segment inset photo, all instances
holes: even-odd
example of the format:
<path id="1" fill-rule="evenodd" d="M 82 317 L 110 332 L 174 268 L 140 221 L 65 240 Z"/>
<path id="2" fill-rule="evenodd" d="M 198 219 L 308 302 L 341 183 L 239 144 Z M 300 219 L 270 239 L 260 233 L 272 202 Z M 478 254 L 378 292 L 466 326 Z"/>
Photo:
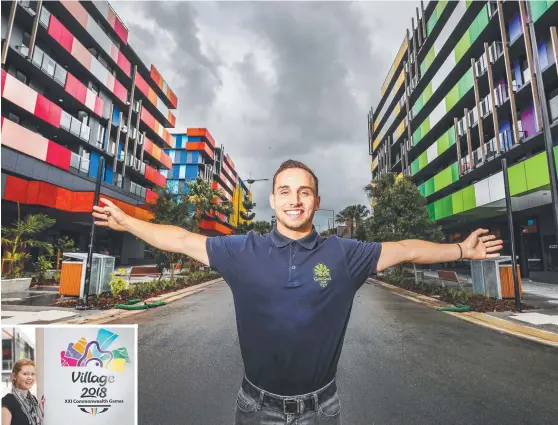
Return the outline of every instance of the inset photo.
<path id="1" fill-rule="evenodd" d="M 137 325 L 115 326 L 62 326 L 28 326 L 2 327 L 2 425 L 53 425 L 65 423 L 73 423 L 103 425 L 137 425 Z"/>

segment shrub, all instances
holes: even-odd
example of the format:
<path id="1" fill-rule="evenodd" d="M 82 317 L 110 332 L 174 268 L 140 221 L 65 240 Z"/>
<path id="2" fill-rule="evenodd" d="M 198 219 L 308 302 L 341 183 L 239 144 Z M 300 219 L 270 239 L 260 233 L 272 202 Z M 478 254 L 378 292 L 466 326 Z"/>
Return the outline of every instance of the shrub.
<path id="1" fill-rule="evenodd" d="M 53 266 L 52 262 L 48 260 L 48 258 L 42 255 L 38 257 L 38 261 L 35 264 L 35 269 L 37 272 L 37 278 L 38 282 L 44 282 L 46 279 L 46 274 L 49 270 L 53 268 Z"/>
<path id="2" fill-rule="evenodd" d="M 124 269 L 119 269 L 118 273 L 114 272 L 111 275 L 111 280 L 109 283 L 111 290 L 112 295 L 116 297 L 120 297 L 123 292 L 128 289 L 128 282 L 122 278 L 123 273 Z"/>

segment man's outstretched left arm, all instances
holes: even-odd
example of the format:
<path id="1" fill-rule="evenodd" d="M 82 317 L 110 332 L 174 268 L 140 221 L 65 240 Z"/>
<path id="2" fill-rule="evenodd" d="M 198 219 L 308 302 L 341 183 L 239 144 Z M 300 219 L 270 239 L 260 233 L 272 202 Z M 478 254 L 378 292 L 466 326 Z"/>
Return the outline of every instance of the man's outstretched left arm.
<path id="1" fill-rule="evenodd" d="M 390 267 L 400 263 L 411 262 L 422 264 L 429 264 L 451 262 L 461 259 L 480 259 L 493 258 L 498 256 L 503 244 L 502 240 L 497 240 L 494 235 L 488 235 L 488 230 L 484 229 L 479 229 L 474 232 L 463 242 L 450 244 L 441 244 L 420 240 L 407 240 L 396 242 L 386 242 L 382 243 L 381 253 L 377 265 L 377 271 L 382 271 Z"/>

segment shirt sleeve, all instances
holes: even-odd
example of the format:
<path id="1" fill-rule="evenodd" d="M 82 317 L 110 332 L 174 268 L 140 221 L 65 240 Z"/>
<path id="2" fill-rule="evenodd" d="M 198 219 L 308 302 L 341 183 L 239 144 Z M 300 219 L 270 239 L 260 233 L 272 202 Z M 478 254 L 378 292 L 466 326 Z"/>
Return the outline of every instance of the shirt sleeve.
<path id="1" fill-rule="evenodd" d="M 232 277 L 233 270 L 238 264 L 239 257 L 244 249 L 247 235 L 232 235 L 230 236 L 226 236 L 208 237 L 206 241 L 206 248 L 210 267 L 220 273 L 225 279 Z"/>
<path id="2" fill-rule="evenodd" d="M 6 394 L 2 399 L 2 407 L 6 407 L 10 412 L 13 416 L 15 411 L 17 410 L 15 406 L 14 407 L 14 403 L 17 403 L 12 394 Z"/>
<path id="3" fill-rule="evenodd" d="M 369 276 L 375 274 L 382 247 L 381 243 L 371 242 L 364 242 L 352 239 L 340 238 L 341 244 L 343 246 L 347 265 L 350 274 L 358 289 L 366 280 Z"/>

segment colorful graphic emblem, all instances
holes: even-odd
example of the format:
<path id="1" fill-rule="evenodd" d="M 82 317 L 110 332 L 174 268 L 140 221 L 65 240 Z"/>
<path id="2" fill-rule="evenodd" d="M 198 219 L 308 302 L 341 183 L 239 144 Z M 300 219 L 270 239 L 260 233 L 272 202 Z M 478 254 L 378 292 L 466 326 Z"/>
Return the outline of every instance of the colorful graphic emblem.
<path id="1" fill-rule="evenodd" d="M 127 363 L 131 363 L 126 347 L 114 349 L 109 348 L 118 337 L 118 335 L 106 329 L 101 328 L 98 331 L 96 340 L 88 341 L 83 337 L 74 343 L 69 343 L 67 349 L 61 352 L 61 366 L 66 367 L 86 367 L 90 365 L 108 369 L 119 373 L 123 373 Z"/>
<path id="2" fill-rule="evenodd" d="M 319 283 L 322 288 L 325 288 L 328 284 L 331 279 L 329 269 L 325 265 L 320 263 L 315 266 L 314 271 L 314 280 Z"/>

